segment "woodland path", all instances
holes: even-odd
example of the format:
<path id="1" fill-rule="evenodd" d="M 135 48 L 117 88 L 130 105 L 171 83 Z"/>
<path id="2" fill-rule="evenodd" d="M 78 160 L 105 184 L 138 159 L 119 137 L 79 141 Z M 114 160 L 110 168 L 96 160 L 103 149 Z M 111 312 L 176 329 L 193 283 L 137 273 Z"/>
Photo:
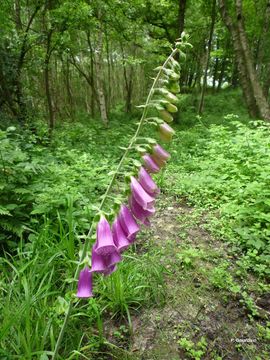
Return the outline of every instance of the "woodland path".
<path id="1" fill-rule="evenodd" d="M 207 229 L 208 225 L 207 217 L 188 205 L 184 200 L 162 195 L 159 199 L 157 213 L 153 218 L 151 228 L 147 229 L 138 240 L 140 249 L 140 243 L 147 241 L 149 245 L 159 248 L 160 261 L 165 268 L 166 296 L 166 301 L 164 306 L 140 310 L 139 314 L 133 316 L 132 320 L 134 332 L 128 349 L 136 359 L 145 360 L 210 359 L 247 360 L 270 359 L 266 341 L 257 337 L 257 323 L 250 319 L 248 312 L 239 300 L 239 296 L 233 296 L 223 287 L 224 277 L 224 271 L 229 274 L 236 260 L 230 252 L 230 246 L 219 240 L 214 238 Z M 229 267 L 224 270 L 221 265 L 225 262 Z M 145 251 L 143 245 L 141 250 Z"/>

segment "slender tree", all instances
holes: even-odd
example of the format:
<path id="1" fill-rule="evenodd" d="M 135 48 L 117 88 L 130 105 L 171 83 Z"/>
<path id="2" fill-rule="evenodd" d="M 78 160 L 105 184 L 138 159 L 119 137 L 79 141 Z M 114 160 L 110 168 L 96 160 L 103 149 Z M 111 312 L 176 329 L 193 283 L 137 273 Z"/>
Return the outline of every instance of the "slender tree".
<path id="1" fill-rule="evenodd" d="M 222 17 L 232 37 L 232 41 L 236 57 L 240 80 L 248 109 L 250 115 L 255 118 L 259 116 L 268 121 L 270 121 L 270 108 L 264 95 L 261 85 L 260 85 L 256 71 L 253 65 L 254 63 L 248 42 L 248 41 L 244 26 L 244 22 L 242 10 L 242 0 L 235 0 L 235 17 L 233 18 L 229 13 L 229 8 L 227 0 L 220 0 L 219 4 Z"/>

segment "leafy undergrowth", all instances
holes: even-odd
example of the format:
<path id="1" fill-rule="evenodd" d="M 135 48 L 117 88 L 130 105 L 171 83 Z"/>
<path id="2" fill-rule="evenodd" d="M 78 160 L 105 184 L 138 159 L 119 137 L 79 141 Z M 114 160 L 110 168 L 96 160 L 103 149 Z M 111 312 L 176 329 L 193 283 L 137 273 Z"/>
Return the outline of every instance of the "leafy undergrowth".
<path id="1" fill-rule="evenodd" d="M 212 221 L 209 225 L 210 229 L 218 236 L 229 242 L 239 256 L 239 266 L 244 270 L 251 270 L 261 277 L 269 277 L 270 273 L 269 267 L 270 257 L 270 229 L 269 225 L 270 195 L 270 148 L 269 125 L 259 121 L 255 121 L 244 124 L 234 118 L 238 117 L 230 113 L 225 119 L 228 124 L 207 126 L 199 124 L 192 129 L 178 132 L 176 140 L 173 144 L 172 152 L 174 155 L 165 175 L 160 180 L 164 188 L 168 188 L 172 194 L 176 194 L 188 197 L 189 202 L 210 212 Z"/>
<path id="2" fill-rule="evenodd" d="M 115 117 L 109 129 L 104 129 L 92 120 L 62 124 L 50 145 L 43 134 L 22 134 L 12 127 L 0 134 L 1 165 L 0 184 L 2 201 L 0 211 L 1 241 L 4 249 L 0 264 L 1 275 L 0 288 L 0 358 L 4 360 L 23 359 L 45 360 L 50 359 L 70 296 L 74 299 L 74 310 L 60 351 L 62 359 L 165 359 L 268 359 L 266 343 L 269 339 L 269 224 L 269 127 L 260 122 L 249 123 L 241 111 L 239 119 L 234 114 L 224 115 L 230 92 L 207 101 L 208 110 L 203 118 L 195 118 L 188 109 L 182 119 L 174 142 L 169 150 L 173 155 L 168 167 L 156 178 L 166 195 L 161 197 L 159 214 L 153 221 L 153 226 L 141 234 L 135 246 L 127 252 L 117 272 L 105 279 L 99 276 L 94 277 L 95 298 L 80 304 L 68 289 L 74 275 L 73 270 L 81 243 L 95 212 L 95 208 L 109 180 L 108 173 L 120 159 L 122 151 L 118 145 L 125 146 L 133 130 L 135 121 Z M 220 114 L 210 114 L 217 100 Z M 237 95 L 230 104 L 233 110 L 239 100 Z"/>
<path id="3" fill-rule="evenodd" d="M 25 240 L 35 241 L 35 232 L 40 230 L 40 224 L 46 216 L 58 228 L 61 221 L 65 231 L 72 231 L 83 232 L 87 230 L 95 213 L 94 206 L 98 204 L 103 193 L 109 181 L 108 172 L 116 166 L 122 153 L 118 145 L 125 146 L 133 131 L 134 123 L 131 119 L 126 123 L 119 125 L 119 118 L 112 122 L 110 129 L 105 129 L 98 123 L 93 120 L 75 123 L 74 124 L 66 123 L 56 130 L 53 139 L 50 145 L 42 127 L 39 133 L 22 132 L 14 127 L 10 127 L 5 131 L 0 131 L 0 189 L 1 193 L 0 216 L 0 246 L 16 247 L 21 237 Z M 72 214 L 67 212 L 67 208 L 71 209 Z"/>

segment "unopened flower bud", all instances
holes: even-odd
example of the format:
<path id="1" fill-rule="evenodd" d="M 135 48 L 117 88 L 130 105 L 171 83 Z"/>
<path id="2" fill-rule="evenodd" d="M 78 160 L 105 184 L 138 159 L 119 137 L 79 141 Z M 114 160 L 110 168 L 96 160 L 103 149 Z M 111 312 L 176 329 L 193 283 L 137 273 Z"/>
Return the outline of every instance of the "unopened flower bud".
<path id="1" fill-rule="evenodd" d="M 169 123 L 173 122 L 173 118 L 171 114 L 166 110 L 161 110 L 160 113 L 160 117 L 165 121 L 168 123 Z"/>
<path id="2" fill-rule="evenodd" d="M 172 138 L 175 133 L 175 132 L 168 124 L 164 123 L 160 125 L 159 130 L 159 134 L 162 141 L 168 142 L 172 140 Z"/>
<path id="3" fill-rule="evenodd" d="M 167 110 L 171 113 L 176 113 L 178 110 L 178 108 L 174 105 L 170 103 L 166 104 L 166 106 Z"/>

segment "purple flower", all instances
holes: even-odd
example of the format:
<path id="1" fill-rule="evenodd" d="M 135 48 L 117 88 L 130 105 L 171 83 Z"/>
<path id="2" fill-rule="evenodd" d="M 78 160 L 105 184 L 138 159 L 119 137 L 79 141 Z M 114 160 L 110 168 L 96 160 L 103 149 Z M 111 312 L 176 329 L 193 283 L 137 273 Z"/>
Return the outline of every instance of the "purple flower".
<path id="1" fill-rule="evenodd" d="M 140 204 L 138 204 L 136 200 L 132 195 L 129 199 L 129 202 L 130 208 L 134 216 L 144 224 L 147 226 L 151 224 L 150 223 L 148 219 L 148 217 L 152 216 L 154 214 L 155 210 L 153 207 L 150 209 L 146 209 L 148 210 L 143 209 Z"/>
<path id="2" fill-rule="evenodd" d="M 122 205 L 120 209 L 119 218 L 121 226 L 124 231 L 125 235 L 126 235 L 128 240 L 133 241 L 135 238 L 139 230 L 139 227 L 137 223 L 133 217 L 130 211 L 127 206 L 123 205 Z"/>
<path id="3" fill-rule="evenodd" d="M 112 273 L 117 270 L 117 265 L 113 265 L 107 268 L 107 269 L 102 272 L 105 276 L 107 276 L 111 274 Z"/>
<path id="4" fill-rule="evenodd" d="M 110 225 L 104 216 L 102 216 L 97 226 L 97 235 L 96 246 L 95 250 L 98 255 L 107 255 L 116 251 L 117 249 L 113 240 L 113 238 L 111 230 Z"/>
<path id="5" fill-rule="evenodd" d="M 168 124 L 164 123 L 160 125 L 159 129 L 159 133 L 160 137 L 163 141 L 167 142 L 171 141 L 173 136 L 175 133 L 175 132 Z"/>
<path id="6" fill-rule="evenodd" d="M 78 284 L 78 288 L 76 296 L 80 298 L 88 298 L 93 296 L 92 291 L 92 273 L 91 273 L 89 268 L 87 266 L 82 270 L 80 271 Z"/>
<path id="7" fill-rule="evenodd" d="M 158 165 L 154 160 L 149 154 L 145 154 L 142 158 L 144 163 L 145 168 L 151 173 L 158 173 L 160 169 Z"/>
<path id="8" fill-rule="evenodd" d="M 113 238 L 119 252 L 121 252 L 125 250 L 130 244 L 130 243 L 125 234 L 120 223 L 120 221 L 118 217 L 114 222 L 112 226 L 112 228 Z"/>
<path id="9" fill-rule="evenodd" d="M 157 164 L 161 167 L 165 165 L 166 161 L 166 160 L 170 158 L 170 154 L 165 150 L 158 144 L 154 146 L 153 145 L 152 153 L 153 151 L 152 157 Z"/>
<path id="10" fill-rule="evenodd" d="M 148 194 L 137 180 L 135 177 L 131 176 L 131 188 L 133 197 L 135 198 L 138 204 L 140 204 L 143 209 L 149 209 L 153 207 L 155 200 L 153 197 Z"/>
<path id="11" fill-rule="evenodd" d="M 145 191 L 146 191 L 152 196 L 154 196 L 160 193 L 160 191 L 156 184 L 146 170 L 142 167 L 141 166 L 139 173 L 139 183 L 141 184 Z"/>
<path id="12" fill-rule="evenodd" d="M 99 255 L 96 250 L 97 246 L 96 242 L 93 246 L 92 251 L 92 266 L 90 272 L 95 272 L 106 273 L 110 267 L 114 266 L 117 263 L 121 261 L 121 257 L 117 250 L 115 250 L 111 253 L 107 255 Z"/>

